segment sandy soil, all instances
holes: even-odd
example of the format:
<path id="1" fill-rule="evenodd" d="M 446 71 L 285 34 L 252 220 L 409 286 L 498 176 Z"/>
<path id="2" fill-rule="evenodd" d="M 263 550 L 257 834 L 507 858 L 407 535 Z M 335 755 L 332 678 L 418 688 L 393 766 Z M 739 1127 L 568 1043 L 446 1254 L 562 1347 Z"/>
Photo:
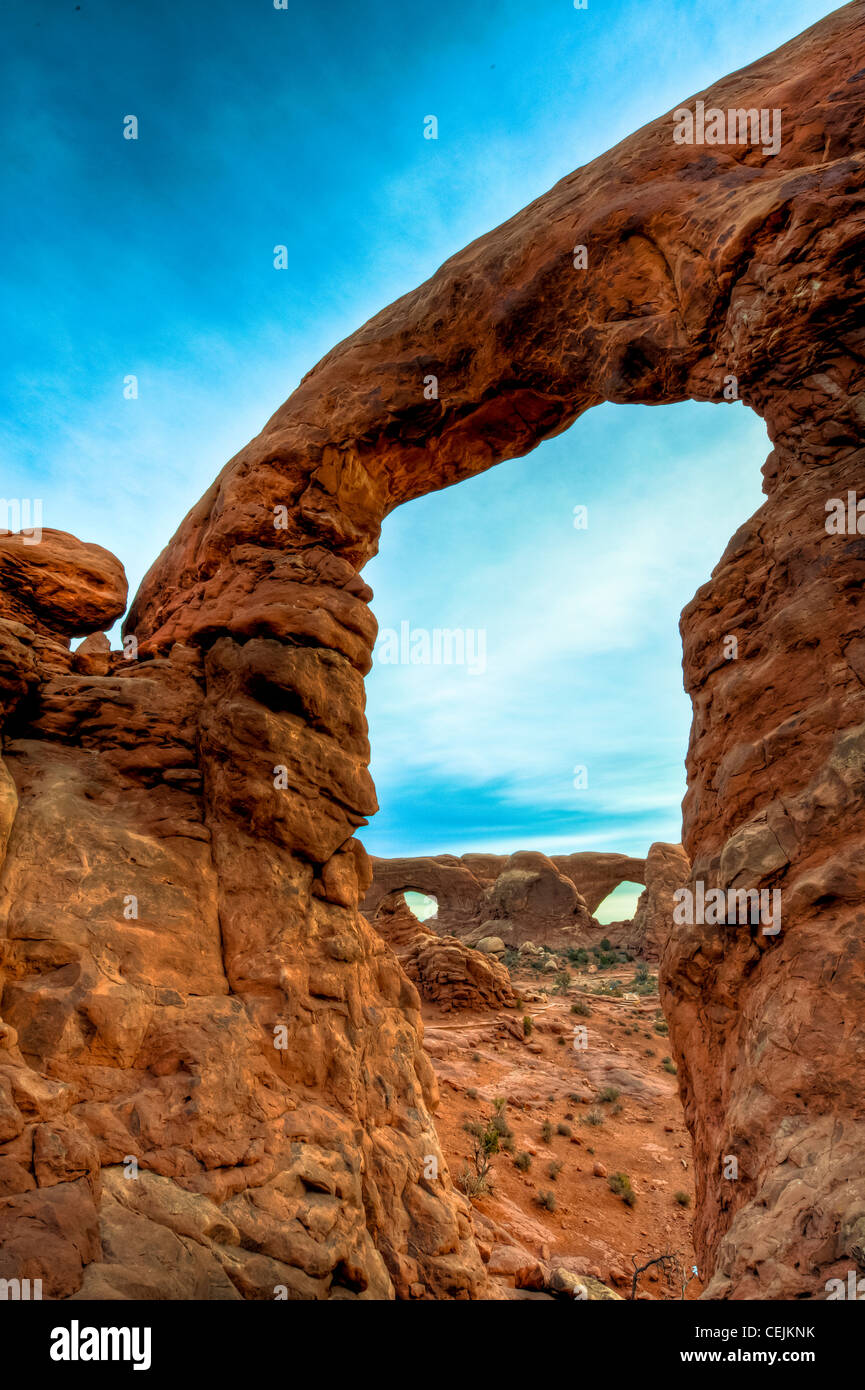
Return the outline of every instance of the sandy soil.
<path id="1" fill-rule="evenodd" d="M 633 963 L 592 975 L 573 968 L 567 995 L 553 993 L 550 977 L 512 970 L 515 988 L 525 1001 L 518 1012 L 448 1014 L 424 1005 L 425 1043 L 440 1081 L 441 1101 L 435 1122 L 454 1181 L 472 1162 L 473 1139 L 464 1126 L 490 1120 L 496 1098 L 506 1099 L 507 1146 L 491 1157 L 491 1191 L 472 1199 L 475 1224 L 484 1258 L 493 1252 L 491 1270 L 501 1263 L 501 1246 L 516 1246 L 533 1256 L 600 1279 L 629 1299 L 634 1265 L 669 1252 L 689 1275 L 696 1260 L 690 1235 L 694 1195 L 690 1144 L 673 1075 L 662 1064 L 669 1051 L 655 992 L 638 1000 L 602 998 L 583 991 L 616 980 L 628 991 L 635 977 Z M 681 1275 L 654 1265 L 639 1277 L 638 1298 L 682 1298 Z M 637 1200 L 631 1207 L 609 1187 L 610 1176 L 627 1173 Z M 684 1297 L 696 1298 L 703 1285 L 692 1277 Z M 592 1015 L 574 1014 L 571 1005 L 585 1000 Z M 514 1161 L 521 1152 L 532 1158 L 525 1173 Z M 538 1198 L 552 1192 L 555 1210 L 544 1209 Z M 530 1035 L 523 1035 L 522 1014 L 534 1020 Z M 586 1028 L 585 1047 L 581 1043 L 576 1027 Z M 513 1286 L 514 1275 L 504 1274 L 502 1285 Z M 544 1121 L 553 1128 L 545 1141 Z M 561 1165 L 551 1177 L 550 1164 Z"/>

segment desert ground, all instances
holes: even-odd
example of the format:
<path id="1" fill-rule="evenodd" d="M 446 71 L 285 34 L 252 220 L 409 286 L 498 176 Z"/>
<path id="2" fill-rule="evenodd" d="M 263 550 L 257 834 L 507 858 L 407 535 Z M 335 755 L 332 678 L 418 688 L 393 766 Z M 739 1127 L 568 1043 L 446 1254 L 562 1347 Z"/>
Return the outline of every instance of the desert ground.
<path id="1" fill-rule="evenodd" d="M 453 1014 L 429 1003 L 423 1006 L 425 1042 L 439 1081 L 441 1101 L 436 1120 L 439 1137 L 456 1185 L 471 1190 L 475 1175 L 475 1127 L 485 1128 L 501 1114 L 507 1128 L 489 1162 L 486 1189 L 472 1197 L 472 1218 L 481 1254 L 493 1279 L 508 1298 L 543 1298 L 542 1266 L 560 1267 L 605 1284 L 625 1298 L 631 1297 L 634 1269 L 664 1254 L 673 1257 L 663 1265 L 652 1265 L 638 1277 L 637 1299 L 697 1298 L 703 1284 L 690 1273 L 696 1261 L 690 1231 L 694 1189 L 690 1142 L 684 1123 L 658 998 L 656 973 L 636 961 L 589 974 L 543 952 L 544 974 L 520 961 L 510 970 L 521 1008 Z M 631 1206 L 609 1186 L 622 1173 L 628 1176 L 636 1200 Z M 575 1026 L 589 1030 L 591 1046 L 575 1048 Z M 624 999 L 637 978 L 646 991 L 637 999 Z"/>

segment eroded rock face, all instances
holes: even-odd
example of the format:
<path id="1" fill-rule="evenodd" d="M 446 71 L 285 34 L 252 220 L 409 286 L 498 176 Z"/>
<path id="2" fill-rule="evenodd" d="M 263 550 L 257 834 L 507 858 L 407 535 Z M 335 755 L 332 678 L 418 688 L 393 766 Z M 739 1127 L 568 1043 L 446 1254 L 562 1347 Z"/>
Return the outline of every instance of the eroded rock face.
<path id="1" fill-rule="evenodd" d="M 664 956 L 664 988 L 698 1168 L 698 1237 L 713 1296 L 813 1296 L 862 1242 L 863 876 L 857 853 L 865 792 L 861 538 L 825 533 L 825 501 L 862 486 L 865 432 L 861 298 L 865 4 L 857 0 L 777 52 L 698 95 L 720 109 L 779 108 L 784 134 L 776 155 L 755 146 L 675 144 L 672 114 L 661 117 L 478 241 L 332 351 L 209 489 L 145 579 L 126 623 L 144 659 L 134 673 L 78 673 L 53 634 L 106 627 L 100 595 L 83 628 L 53 599 L 48 620 L 20 578 L 9 587 L 0 664 L 5 751 L 18 800 L 2 879 L 6 1022 L 0 1108 L 4 1176 L 2 1276 L 33 1274 L 51 1227 L 50 1293 L 62 1296 L 142 1268 L 176 1201 L 130 1210 L 99 1177 L 133 1153 L 151 1173 L 217 1204 L 225 1221 L 207 1241 L 260 1254 L 325 1296 L 404 1292 L 416 1278 L 434 1296 L 478 1296 L 484 1275 L 450 1181 L 424 1179 L 424 1155 L 436 1153 L 433 1080 L 420 1048 L 415 1006 L 393 954 L 357 911 L 369 878 L 353 835 L 376 806 L 368 771 L 362 684 L 376 632 L 360 570 L 376 549 L 382 520 L 395 506 L 525 452 L 599 402 L 720 401 L 732 375 L 740 398 L 765 419 L 774 448 L 765 470 L 766 504 L 742 528 L 684 616 L 685 677 L 695 705 L 683 841 L 695 874 L 723 884 L 782 886 L 786 913 L 782 936 L 694 925 L 671 937 Z M 206 1288 L 267 1288 L 273 1269 L 217 1256 L 200 1240 L 180 1296 Z M 720 1178 L 724 1153 L 738 1155 L 738 1181 Z M 138 920 L 123 917 L 128 896 L 138 897 Z M 738 636 L 738 658 L 727 660 L 726 634 Z M 439 399 L 424 396 L 428 375 L 438 378 Z"/>
<path id="2" fill-rule="evenodd" d="M 593 914 L 608 895 L 623 882 L 646 884 L 646 860 L 617 853 L 583 851 L 569 855 L 551 856 L 552 861 L 560 873 L 571 879 L 584 899 L 589 913 Z"/>
<path id="3" fill-rule="evenodd" d="M 646 886 L 637 903 L 634 918 L 630 921 L 612 923 L 603 928 L 603 933 L 614 947 L 626 950 L 646 961 L 654 963 L 659 961 L 667 940 L 673 930 L 674 893 L 689 884 L 690 864 L 682 846 L 658 842 L 651 846 L 645 862 L 644 878 Z"/>
<path id="4" fill-rule="evenodd" d="M 55 639 L 82 636 L 110 627 L 125 611 L 127 598 L 127 581 L 121 562 L 103 547 L 82 542 L 69 533 L 45 527 L 40 532 L 22 533 L 0 532 L 0 619 L 20 622 L 41 635 Z"/>
<path id="5" fill-rule="evenodd" d="M 372 924 L 394 951 L 405 972 L 418 989 L 421 998 L 446 1010 L 503 1008 L 517 1006 L 508 971 L 493 953 L 474 950 L 456 937 L 437 935 L 413 915 L 400 892 L 382 900 Z"/>
<path id="6" fill-rule="evenodd" d="M 622 880 L 639 873 L 641 882 L 645 861 L 623 855 L 586 853 L 550 857 L 535 851 L 520 851 L 510 856 L 470 852 L 460 857 L 445 855 L 423 858 L 372 859 L 373 881 L 362 906 L 367 915 L 374 914 L 383 898 L 397 891 L 417 891 L 437 899 L 437 916 L 429 921 L 432 930 L 458 935 L 474 946 L 486 936 L 498 935 L 511 947 L 530 940 L 557 949 L 583 946 L 597 934 L 597 925 L 590 913 Z"/>
<path id="7" fill-rule="evenodd" d="M 488 1284 L 471 1235 L 464 1199 L 453 1191 L 431 1120 L 438 1088 L 421 1046 L 418 998 L 391 951 L 355 909 L 369 878 L 366 856 L 349 832 L 371 800 L 360 677 L 347 661 L 266 639 L 173 647 L 150 661 L 129 661 L 96 642 L 82 655 L 20 623 L 0 619 L 0 685 L 5 713 L 0 781 L 0 848 L 6 848 L 0 894 L 0 1278 L 42 1278 L 45 1298 L 184 1298 L 389 1298 L 421 1283 L 428 1296 L 480 1297 Z M 346 806 L 313 791 L 315 781 L 340 787 Z M 295 709 L 319 712 L 309 734 Z M 439 1163 L 435 1182 L 424 1175 L 428 1156 Z"/>
<path id="8" fill-rule="evenodd" d="M 485 889 L 494 881 L 496 874 L 488 878 L 483 877 L 463 859 L 447 855 L 429 857 L 384 859 L 371 856 L 372 880 L 363 901 L 362 909 L 368 917 L 374 917 L 381 903 L 395 893 L 414 891 L 436 899 L 437 915 L 429 923 L 430 929 L 461 936 L 479 926 L 484 917 L 483 904 Z M 489 856 L 499 863 L 499 856 Z"/>

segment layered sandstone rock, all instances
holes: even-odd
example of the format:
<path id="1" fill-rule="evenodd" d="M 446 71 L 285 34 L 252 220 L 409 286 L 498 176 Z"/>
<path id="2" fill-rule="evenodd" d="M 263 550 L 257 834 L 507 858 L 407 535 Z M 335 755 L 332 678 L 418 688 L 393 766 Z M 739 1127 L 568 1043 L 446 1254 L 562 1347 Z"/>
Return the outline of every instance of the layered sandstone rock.
<path id="1" fill-rule="evenodd" d="M 494 879 L 483 878 L 466 860 L 447 855 L 425 857 L 385 859 L 370 857 L 372 880 L 361 906 L 367 916 L 374 917 L 383 901 L 395 893 L 413 891 L 435 899 L 437 908 L 436 915 L 429 923 L 431 929 L 461 935 L 479 926 L 484 917 L 483 904 L 485 889 Z"/>
<path id="2" fill-rule="evenodd" d="M 373 881 L 362 906 L 367 915 L 374 914 L 385 897 L 397 891 L 416 891 L 436 899 L 437 911 L 429 926 L 438 932 L 452 933 L 475 945 L 486 936 L 498 936 L 511 947 L 530 940 L 557 949 L 586 945 L 597 928 L 579 884 L 585 879 L 594 907 L 631 871 L 642 871 L 643 861 L 616 854 L 582 854 L 552 858 L 535 851 L 521 851 L 509 856 L 473 853 L 458 858 L 447 855 L 422 858 L 372 859 Z"/>
<path id="3" fill-rule="evenodd" d="M 673 916 L 675 891 L 688 885 L 690 876 L 690 864 L 682 846 L 658 842 L 651 846 L 645 862 L 644 878 L 646 887 L 638 900 L 633 920 L 611 923 L 600 930 L 613 947 L 625 950 L 652 964 L 659 961 L 668 937 L 674 929 Z"/>
<path id="4" fill-rule="evenodd" d="M 479 1297 L 487 1286 L 461 1197 L 453 1191 L 431 1120 L 438 1088 L 421 1046 L 418 999 L 391 952 L 353 907 L 369 880 L 365 854 L 348 833 L 357 813 L 311 790 L 335 776 L 348 804 L 371 804 L 362 718 L 351 700 L 363 686 L 348 664 L 265 639 L 172 647 L 163 657 L 131 662 L 91 641 L 76 652 L 38 632 L 50 607 L 33 579 L 34 626 L 0 619 L 0 688 L 5 716 L 0 774 L 0 848 L 7 848 L 0 885 L 0 1278 L 42 1278 L 45 1298 L 387 1298 L 421 1284 L 429 1296 Z M 91 580 L 69 567 L 71 594 L 64 600 L 57 575 L 50 585 L 51 612 L 62 611 Z M 294 711 L 299 700 L 320 714 L 310 735 Z M 322 863 L 309 856 L 323 842 L 335 848 Z M 95 604 L 86 622 L 104 621 L 108 610 Z M 439 1163 L 435 1182 L 424 1176 L 429 1156 Z"/>
<path id="5" fill-rule="evenodd" d="M 633 922 L 634 950 L 645 960 L 657 963 L 673 929 L 674 895 L 677 890 L 687 885 L 690 877 L 690 863 L 681 845 L 658 842 L 651 845 L 646 861 L 645 880 L 646 886 L 638 901 Z"/>
<path id="6" fill-rule="evenodd" d="M 81 542 L 69 533 L 45 527 L 40 532 L 22 533 L 0 532 L 0 619 L 23 623 L 35 632 L 55 639 L 79 636 L 109 627 L 125 612 L 127 596 L 127 581 L 120 561 L 101 546 Z"/>
<path id="7" fill-rule="evenodd" d="M 420 1283 L 432 1295 L 478 1296 L 485 1280 L 464 1212 L 446 1176 L 427 1181 L 423 1158 L 436 1152 L 433 1081 L 419 1044 L 415 1000 L 392 953 L 358 912 L 368 873 L 352 835 L 374 809 L 362 700 L 376 630 L 360 569 L 376 550 L 382 520 L 395 506 L 525 452 L 599 402 L 720 401 L 734 377 L 739 398 L 764 417 L 774 448 L 765 470 L 766 504 L 742 528 L 683 618 L 686 682 L 695 706 L 683 840 L 695 874 L 722 885 L 783 888 L 786 920 L 780 937 L 694 924 L 667 941 L 663 982 L 698 1170 L 697 1236 L 712 1295 L 811 1297 L 862 1248 L 864 1129 L 859 1063 L 865 1032 L 862 944 L 865 883 L 857 854 L 865 793 L 862 538 L 825 533 L 825 501 L 862 486 L 865 437 L 861 295 L 865 5 L 857 0 L 782 49 L 698 95 L 712 107 L 782 111 L 781 146 L 675 144 L 672 112 L 570 176 L 336 347 L 211 486 L 145 579 L 127 621 L 142 664 L 104 676 L 72 671 L 69 651 L 52 636 L 106 627 L 101 594 L 83 627 L 62 603 L 41 604 L 41 579 L 10 579 L 0 659 L 5 756 L 18 799 L 1 886 L 5 979 L 0 1011 L 19 1039 L 2 1065 L 2 1276 L 43 1274 L 54 1296 L 97 1286 L 128 1294 L 130 1272 L 148 1268 L 165 1293 L 219 1296 L 218 1265 L 238 1292 L 296 1278 L 304 1295 L 374 1296 Z M 220 1207 L 222 1218 L 199 1208 L 201 1241 L 164 1220 L 184 1199 L 122 1201 L 99 1176 L 130 1154 L 149 1172 Z M 159 1280 L 165 1229 L 194 1257 L 188 1277 Z M 278 1268 L 219 1258 L 218 1245 L 255 1253 Z M 738 1180 L 721 1178 L 725 1153 L 738 1157 Z"/>
<path id="8" fill-rule="evenodd" d="M 583 851 L 569 855 L 551 856 L 551 860 L 559 872 L 572 881 L 585 901 L 589 913 L 593 915 L 605 898 L 624 882 L 646 884 L 647 860 L 618 853 Z"/>
<path id="9" fill-rule="evenodd" d="M 456 930 L 476 925 L 483 910 L 484 894 L 505 870 L 514 867 L 514 857 L 490 853 L 470 852 L 458 857 L 446 854 L 417 858 L 406 857 L 387 859 L 372 857 L 373 881 L 364 903 L 365 912 L 374 912 L 384 896 L 398 889 L 421 892 L 436 898 L 441 918 Z M 536 870 L 549 871 L 550 865 L 555 873 L 572 881 L 590 915 L 621 882 L 645 883 L 646 860 L 617 853 L 584 851 L 568 855 L 539 856 L 532 864 Z"/>
<path id="10" fill-rule="evenodd" d="M 397 893 L 383 900 L 372 923 L 394 952 L 409 978 L 416 986 L 422 999 L 436 1004 L 445 1010 L 515 1007 L 516 1001 L 507 968 L 491 954 L 472 949 L 456 937 L 438 935 L 417 919 L 408 907 L 402 894 Z"/>

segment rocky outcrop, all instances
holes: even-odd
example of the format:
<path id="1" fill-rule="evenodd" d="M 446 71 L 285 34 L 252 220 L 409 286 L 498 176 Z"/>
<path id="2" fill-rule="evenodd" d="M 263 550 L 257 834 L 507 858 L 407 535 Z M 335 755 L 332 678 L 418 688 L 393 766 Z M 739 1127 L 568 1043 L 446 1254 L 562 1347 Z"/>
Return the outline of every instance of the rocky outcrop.
<path id="1" fill-rule="evenodd" d="M 350 700 L 363 684 L 348 663 L 259 637 L 240 646 L 226 638 L 135 661 L 89 640 L 73 655 L 66 639 L 45 637 L 46 616 L 71 611 L 93 584 L 89 563 L 77 578 L 72 560 L 42 591 L 40 568 L 31 567 L 33 623 L 26 625 L 24 582 L 16 590 L 16 621 L 0 618 L 0 695 L 5 715 L 0 782 L 0 848 L 6 848 L 0 894 L 0 1278 L 40 1278 L 50 1298 L 388 1298 L 421 1287 L 429 1297 L 481 1297 L 487 1285 L 461 1197 L 452 1188 L 432 1123 L 438 1088 L 420 1042 L 419 1000 L 390 950 L 353 906 L 369 882 L 366 855 L 349 834 L 357 806 L 370 804 L 363 719 Z M 307 788 L 336 775 L 347 805 L 339 808 Z M 117 605 L 115 594 L 74 626 L 104 622 Z M 321 710 L 316 731 L 305 736 L 295 708 Z M 335 851 L 316 861 L 309 854 L 327 842 Z"/>
<path id="2" fill-rule="evenodd" d="M 633 920 L 611 923 L 600 929 L 601 935 L 609 940 L 612 947 L 625 950 L 645 961 L 653 963 L 658 962 L 668 937 L 673 930 L 674 895 L 676 890 L 688 885 L 690 874 L 690 865 L 682 846 L 658 842 L 651 846 L 645 862 L 644 876 L 646 887 L 638 900 Z"/>
<path id="3" fill-rule="evenodd" d="M 398 892 L 414 891 L 436 899 L 437 915 L 429 923 L 431 929 L 461 935 L 480 925 L 485 916 L 483 909 L 484 892 L 490 881 L 482 878 L 462 859 L 447 855 L 429 857 L 387 859 L 371 857 L 372 880 L 361 907 L 368 917 L 374 917 L 384 899 Z"/>
<path id="4" fill-rule="evenodd" d="M 646 884 L 646 860 L 617 853 L 584 851 L 568 855 L 550 857 L 558 872 L 572 880 L 584 900 L 589 913 L 594 914 L 605 898 L 623 882 Z"/>
<path id="5" fill-rule="evenodd" d="M 419 1282 L 431 1296 L 478 1296 L 486 1285 L 464 1210 L 442 1164 L 433 1183 L 423 1160 L 436 1152 L 433 1079 L 420 1047 L 416 1004 L 392 953 L 357 910 L 370 881 L 354 833 L 375 809 L 362 700 L 376 629 L 361 571 L 392 508 L 527 451 L 597 403 L 740 399 L 764 419 L 774 446 L 765 469 L 766 504 L 743 525 L 683 618 L 686 681 L 694 706 L 683 841 L 696 881 L 783 891 L 786 921 L 780 937 L 695 923 L 668 939 L 662 980 L 698 1169 L 697 1238 L 712 1297 L 812 1296 L 862 1248 L 862 928 L 865 885 L 857 857 L 865 792 L 862 538 L 825 530 L 826 504 L 862 486 L 865 430 L 861 297 L 865 4 L 856 0 L 783 48 L 698 95 L 712 110 L 781 112 L 781 142 L 678 143 L 682 123 L 665 114 L 477 241 L 327 355 L 192 510 L 143 582 L 126 624 L 141 664 L 103 676 L 71 671 L 55 600 L 43 608 L 39 579 L 11 582 L 0 663 L 6 761 L 19 799 L 0 885 L 5 979 L 0 1010 L 19 1039 L 2 1069 L 4 1181 L 0 1276 L 42 1273 L 55 1297 L 108 1282 L 122 1296 L 143 1268 L 163 1290 L 198 1297 L 204 1275 L 164 1276 L 165 1204 L 128 1209 L 100 1183 L 100 1171 L 128 1161 L 219 1206 L 227 1223 L 210 1227 L 268 1261 L 259 1289 L 278 1273 L 321 1296 L 385 1296 Z M 191 1240 L 240 1292 L 246 1278 L 192 1236 L 169 1230 L 171 1251 Z M 723 1177 L 725 1154 L 737 1157 L 737 1180 Z"/>
<path id="6" fill-rule="evenodd" d="M 514 867 L 515 856 L 473 852 L 458 857 L 446 854 L 417 858 L 408 857 L 387 859 L 372 857 L 373 881 L 364 903 L 364 911 L 373 913 L 384 896 L 396 890 L 417 891 L 437 899 L 440 920 L 457 932 L 477 925 L 484 912 L 484 896 L 503 872 Z M 548 856 L 525 850 L 520 855 L 533 854 L 532 867 L 535 872 L 554 873 L 571 881 L 591 915 L 605 898 L 623 881 L 645 883 L 646 860 L 616 853 L 590 852 Z"/>
<path id="7" fill-rule="evenodd" d="M 580 885 L 585 882 L 593 908 L 616 886 L 633 872 L 642 874 L 645 862 L 622 855 L 587 853 L 550 857 L 535 851 L 521 851 L 509 856 L 471 853 L 458 857 L 446 855 L 422 858 L 372 859 L 373 881 L 362 906 L 367 915 L 374 914 L 384 897 L 396 891 L 417 891 L 437 899 L 437 916 L 429 922 L 433 930 L 455 934 L 475 945 L 485 936 L 498 935 L 511 947 L 528 940 L 560 949 L 585 945 L 596 933 L 596 925 Z"/>
<path id="8" fill-rule="evenodd" d="M 481 1010 L 517 1006 L 507 968 L 497 960 L 495 954 L 474 950 L 456 937 L 437 935 L 415 917 L 406 904 L 403 895 L 399 893 L 382 900 L 372 924 L 392 949 L 409 978 L 417 988 L 422 999 L 436 1004 L 445 1011 L 466 1009 Z"/>
<path id="9" fill-rule="evenodd" d="M 101 546 L 83 543 L 67 532 L 46 528 L 28 534 L 0 532 L 0 619 L 23 624 L 38 635 L 51 638 L 80 636 L 110 627 L 126 610 L 127 582 L 121 562 Z"/>
<path id="10" fill-rule="evenodd" d="M 645 880 L 646 886 L 638 901 L 633 922 L 633 948 L 644 960 L 658 962 L 673 928 L 674 893 L 688 883 L 690 876 L 690 863 L 681 845 L 658 842 L 651 845 L 646 861 Z"/>

